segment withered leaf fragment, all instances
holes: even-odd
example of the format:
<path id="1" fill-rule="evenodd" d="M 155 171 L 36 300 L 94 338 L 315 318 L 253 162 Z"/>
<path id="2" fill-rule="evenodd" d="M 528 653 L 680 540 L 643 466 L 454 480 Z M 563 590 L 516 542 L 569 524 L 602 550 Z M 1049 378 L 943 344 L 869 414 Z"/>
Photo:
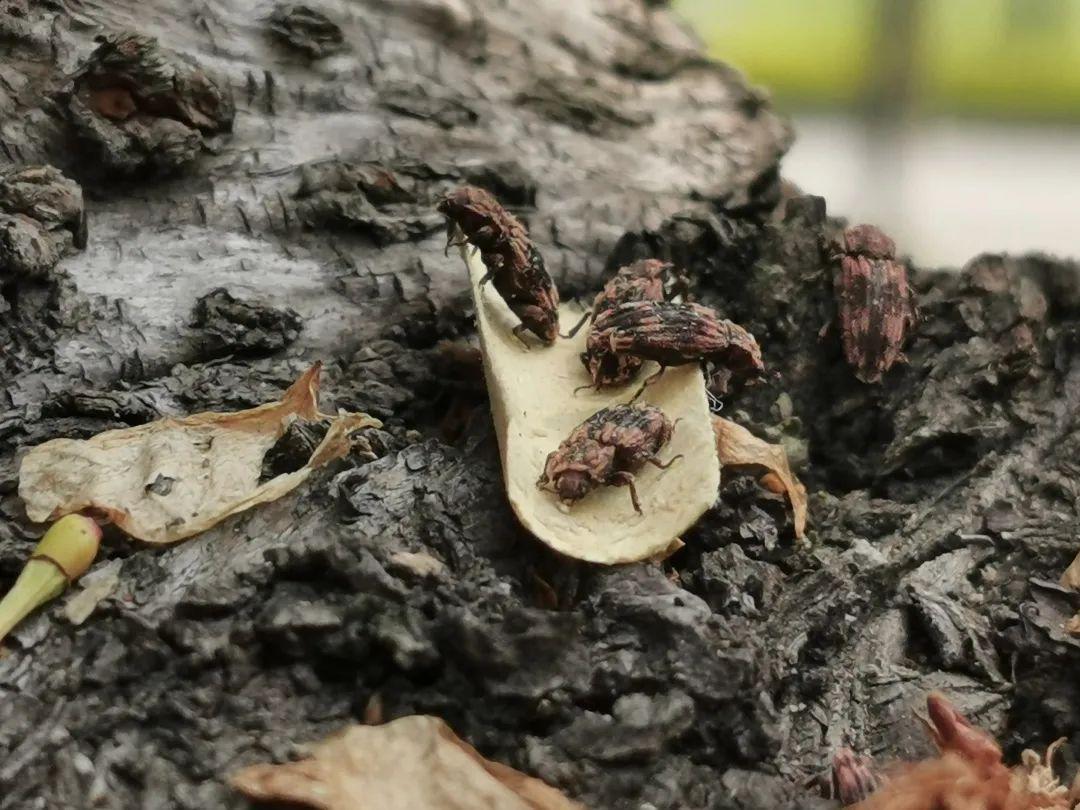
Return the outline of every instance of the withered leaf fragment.
<path id="1" fill-rule="evenodd" d="M 804 486 L 791 471 L 786 452 L 782 445 L 771 444 L 753 435 L 749 430 L 734 422 L 714 415 L 712 419 L 719 459 L 722 466 L 757 468 L 766 471 L 771 483 L 778 486 L 787 496 L 792 508 L 795 534 L 800 538 L 804 536 L 807 522 L 807 494 Z"/>
<path id="2" fill-rule="evenodd" d="M 548 456 L 537 486 L 554 492 L 563 503 L 572 504 L 602 485 L 628 486 L 633 506 L 638 513 L 642 512 L 632 472 L 648 462 L 663 470 L 681 456 L 675 457 L 665 463 L 660 462 L 657 453 L 670 440 L 674 426 L 659 408 L 651 405 L 629 405 L 623 404 L 602 409 L 591 416 L 580 425 Z"/>
<path id="3" fill-rule="evenodd" d="M 55 439 L 30 449 L 20 464 L 19 491 L 30 519 L 39 522 L 87 508 L 106 515 L 128 534 L 150 543 L 172 543 L 205 531 L 229 516 L 285 495 L 309 477 L 314 470 L 350 452 L 350 434 L 365 427 L 381 427 L 380 421 L 361 413 L 326 416 L 318 411 L 317 398 L 321 364 L 314 365 L 291 386 L 280 401 L 233 413 L 203 413 L 181 418 L 167 418 L 136 427 L 106 431 L 86 440 Z M 259 481 L 264 456 L 296 419 L 307 421 L 331 420 L 331 427 L 304 467 L 263 482 Z"/>
<path id="4" fill-rule="evenodd" d="M 437 210 L 447 217 L 449 234 L 448 246 L 454 242 L 455 229 L 459 230 L 465 240 L 479 250 L 488 272 L 481 281 L 481 288 L 488 280 L 522 323 L 513 330 L 518 337 L 526 328 L 547 344 L 554 343 L 559 333 L 559 295 L 540 254 L 531 241 L 524 226 L 487 191 L 473 186 L 463 186 L 444 197 L 437 205 Z"/>
<path id="5" fill-rule="evenodd" d="M 648 301 L 638 301 L 619 305 L 599 318 L 589 336 L 587 347 L 601 346 L 618 355 L 628 355 L 657 362 L 661 367 L 659 375 L 666 367 L 705 362 L 720 366 L 734 380 L 744 380 L 763 375 L 764 367 L 760 349 L 754 337 L 739 325 L 719 317 L 714 310 L 698 304 Z"/>
<path id="6" fill-rule="evenodd" d="M 582 806 L 541 781 L 499 763 L 486 760 L 437 717 L 409 716 L 378 726 L 351 726 L 317 746 L 311 758 L 281 765 L 265 764 L 245 768 L 230 777 L 232 786 L 255 801 L 292 802 L 323 810 L 542 810 L 585 810 Z"/>
<path id="7" fill-rule="evenodd" d="M 1072 589 L 1080 592 L 1080 554 L 1078 554 L 1063 574 L 1061 578 L 1061 586 Z M 1065 626 L 1066 631 L 1075 635 L 1080 635 L 1080 612 L 1067 622 Z"/>
<path id="8" fill-rule="evenodd" d="M 609 280 L 594 300 L 592 309 L 570 333 L 571 338 L 585 322 L 595 323 L 598 318 L 611 312 L 620 304 L 641 301 L 664 301 L 664 276 L 672 267 L 671 263 L 653 259 L 643 259 L 619 269 L 614 277 Z M 581 354 L 581 360 L 597 389 L 606 386 L 615 386 L 625 384 L 639 371 L 644 361 L 637 356 L 615 353 L 601 340 L 587 340 L 586 351 Z"/>
<path id="9" fill-rule="evenodd" d="M 855 806 L 861 810 L 936 810 L 940 808 L 1016 810 L 1035 810 L 1039 808 L 1067 810 L 1076 798 L 1054 775 L 1049 762 L 1061 741 L 1051 744 L 1044 757 L 1027 750 L 1021 756 L 1021 764 L 1010 769 L 1003 761 L 1002 749 L 990 735 L 974 726 L 956 710 L 944 696 L 934 693 L 927 698 L 928 718 L 923 721 L 939 752 L 938 757 L 915 763 L 906 763 L 891 770 L 888 781 Z"/>
<path id="10" fill-rule="evenodd" d="M 916 321 L 914 298 L 908 280 L 906 267 L 896 259 L 895 242 L 875 227 L 870 225 L 858 225 L 846 229 L 838 238 L 833 251 L 833 259 L 839 262 L 839 271 L 834 278 L 834 288 L 842 347 L 846 359 L 858 379 L 866 383 L 877 383 L 894 364 L 904 360 L 902 348 Z"/>

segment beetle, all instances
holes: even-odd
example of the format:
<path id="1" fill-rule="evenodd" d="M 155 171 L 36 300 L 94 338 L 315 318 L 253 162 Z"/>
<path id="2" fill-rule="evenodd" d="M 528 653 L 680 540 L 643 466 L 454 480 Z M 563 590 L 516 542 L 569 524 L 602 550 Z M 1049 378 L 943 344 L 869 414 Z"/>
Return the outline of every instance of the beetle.
<path id="1" fill-rule="evenodd" d="M 865 224 L 848 227 L 832 243 L 831 259 L 839 264 L 839 270 L 834 277 L 834 290 L 841 344 L 845 358 L 859 381 L 870 384 L 878 383 L 889 369 L 898 362 L 907 362 L 901 349 L 917 322 L 917 312 L 905 265 L 896 260 L 896 244 L 877 227 Z"/>
<path id="2" fill-rule="evenodd" d="M 660 370 L 646 380 L 634 399 L 668 367 L 703 362 L 719 365 L 733 379 L 745 379 L 762 376 L 765 369 L 760 349 L 752 334 L 733 322 L 719 317 L 715 310 L 698 304 L 667 302 L 639 301 L 621 304 L 599 317 L 589 338 L 614 354 L 656 361 L 660 366 Z"/>
<path id="3" fill-rule="evenodd" d="M 489 280 L 521 322 L 512 332 L 524 343 L 521 333 L 527 329 L 550 346 L 559 336 L 558 310 L 559 296 L 541 255 L 532 242 L 523 224 L 503 207 L 489 192 L 474 186 L 463 186 L 449 193 L 440 200 L 436 207 L 448 220 L 448 248 L 463 243 L 454 239 L 459 232 L 463 239 L 479 250 L 487 272 L 480 281 L 481 289 Z"/>
<path id="4" fill-rule="evenodd" d="M 674 267 L 671 263 L 653 259 L 644 259 L 620 268 L 595 297 L 592 308 L 570 332 L 566 337 L 573 337 L 586 322 L 595 323 L 598 318 L 610 312 L 622 303 L 638 301 L 663 301 L 665 296 L 664 285 L 665 275 Z M 579 357 L 593 381 L 591 386 L 581 386 L 599 388 L 625 384 L 637 373 L 644 361 L 637 357 L 629 355 L 618 355 L 610 351 L 601 341 L 593 340 L 591 331 L 584 351 Z"/>
<path id="5" fill-rule="evenodd" d="M 675 426 L 657 406 L 621 404 L 599 410 L 575 428 L 559 447 L 548 455 L 536 486 L 553 492 L 565 504 L 573 504 L 601 485 L 628 486 L 634 510 L 643 515 L 635 484 L 634 471 L 648 463 L 665 470 L 683 455 L 677 455 L 663 464 L 656 455 L 670 440 Z"/>

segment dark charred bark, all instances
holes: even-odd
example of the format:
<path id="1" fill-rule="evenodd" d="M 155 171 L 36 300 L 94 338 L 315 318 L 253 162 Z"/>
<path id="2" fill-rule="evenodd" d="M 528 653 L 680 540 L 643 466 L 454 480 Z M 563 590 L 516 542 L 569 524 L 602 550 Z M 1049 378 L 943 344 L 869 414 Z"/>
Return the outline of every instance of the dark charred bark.
<path id="1" fill-rule="evenodd" d="M 120 587 L 81 628 L 68 626 L 55 606 L 23 625 L 0 660 L 0 807 L 244 807 L 221 781 L 236 766 L 277 758 L 359 717 L 377 693 L 389 718 L 413 712 L 437 713 L 486 755 L 547 779 L 594 808 L 766 808 L 813 804 L 797 786 L 844 745 L 885 758 L 923 745 L 909 711 L 934 687 L 1015 749 L 1065 736 L 1080 744 L 1079 644 L 1057 629 L 1076 604 L 1049 584 L 1076 553 L 1080 279 L 1075 265 L 1039 257 L 980 257 L 960 274 L 912 269 L 921 318 L 900 364 L 876 386 L 856 381 L 833 336 L 817 335 L 835 315 L 825 243 L 835 230 L 820 199 L 781 191 L 778 163 L 790 133 L 765 100 L 729 68 L 707 62 L 663 6 L 629 0 L 511 3 L 488 0 L 330 1 L 311 8 L 247 2 L 33 3 L 0 3 L 0 169 L 48 163 L 81 183 L 89 220 L 0 207 L 0 218 L 42 251 L 0 253 L 0 587 L 12 582 L 36 536 L 15 493 L 20 450 L 55 436 L 82 436 L 171 414 L 251 406 L 274 398 L 315 358 L 325 361 L 325 406 L 366 410 L 386 422 L 370 439 L 379 458 L 344 460 L 295 493 L 170 550 L 145 549 L 112 534 L 103 557 L 120 559 Z M 685 268 L 696 298 L 754 333 L 776 378 L 728 399 L 725 414 L 788 448 L 812 494 L 811 549 L 796 549 L 782 497 L 765 494 L 752 479 L 728 476 L 717 504 L 666 564 L 597 569 L 555 559 L 516 527 L 505 500 L 475 351 L 448 342 L 473 335 L 466 275 L 457 257 L 443 257 L 444 227 L 434 201 L 462 182 L 489 188 L 525 222 L 564 298 L 594 295 L 609 269 L 651 255 Z M 171 93 L 151 92 L 136 75 L 79 85 L 96 39 L 128 32 L 157 38 Z M 442 564 L 434 574 L 401 552 L 428 554 Z"/>

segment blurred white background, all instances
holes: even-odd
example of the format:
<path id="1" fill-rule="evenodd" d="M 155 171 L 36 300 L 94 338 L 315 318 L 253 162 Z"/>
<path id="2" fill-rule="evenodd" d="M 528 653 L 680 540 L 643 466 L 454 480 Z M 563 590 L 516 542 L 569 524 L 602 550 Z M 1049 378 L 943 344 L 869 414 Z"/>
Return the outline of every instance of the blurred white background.
<path id="1" fill-rule="evenodd" d="M 1080 257 L 1080 135 L 1072 128 L 964 120 L 931 120 L 901 126 L 893 133 L 867 126 L 856 118 L 837 115 L 798 114 L 793 117 L 798 140 L 784 162 L 784 175 L 806 191 L 826 197 L 830 213 L 885 226 L 908 255 L 923 265 L 961 265 L 980 252 L 1015 252 L 1040 251 L 1064 257 Z"/>

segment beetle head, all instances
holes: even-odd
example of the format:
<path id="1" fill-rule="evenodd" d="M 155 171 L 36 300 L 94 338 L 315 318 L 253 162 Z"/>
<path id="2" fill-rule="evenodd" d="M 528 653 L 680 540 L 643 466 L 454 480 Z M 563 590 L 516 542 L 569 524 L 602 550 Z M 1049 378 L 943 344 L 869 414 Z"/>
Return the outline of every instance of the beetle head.
<path id="1" fill-rule="evenodd" d="M 559 336 L 559 326 L 557 309 L 532 305 L 514 306 L 513 310 L 525 327 L 547 344 L 553 344 Z"/>
<path id="2" fill-rule="evenodd" d="M 851 255 L 860 255 L 875 259 L 895 259 L 896 249 L 895 242 L 878 228 L 872 225 L 862 224 L 847 228 L 839 238 L 840 253 Z"/>
<path id="3" fill-rule="evenodd" d="M 580 354 L 580 359 L 596 387 L 619 385 L 626 383 L 641 366 L 641 360 L 633 356 L 616 354 L 607 349 L 600 341 L 595 341 L 595 345 L 587 345 L 587 349 Z"/>
<path id="4" fill-rule="evenodd" d="M 557 474 L 554 481 L 554 488 L 559 500 L 566 504 L 571 504 L 581 499 L 595 486 L 588 473 L 582 470 L 570 469 Z"/>

